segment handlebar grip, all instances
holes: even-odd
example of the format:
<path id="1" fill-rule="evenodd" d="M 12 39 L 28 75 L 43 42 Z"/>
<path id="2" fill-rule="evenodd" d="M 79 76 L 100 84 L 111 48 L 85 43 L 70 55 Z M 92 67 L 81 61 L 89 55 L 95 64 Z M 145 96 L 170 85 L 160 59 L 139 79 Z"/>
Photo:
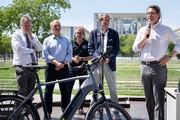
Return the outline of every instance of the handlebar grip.
<path id="1" fill-rule="evenodd" d="M 86 63 L 85 62 L 80 66 L 74 66 L 73 69 L 75 71 L 81 70 L 86 68 Z"/>
<path id="2" fill-rule="evenodd" d="M 82 66 L 74 66 L 73 69 L 75 71 L 81 70 L 82 68 Z"/>
<path id="3" fill-rule="evenodd" d="M 94 63 L 98 61 L 100 59 L 98 58 L 93 58 L 92 61 L 92 63 Z"/>

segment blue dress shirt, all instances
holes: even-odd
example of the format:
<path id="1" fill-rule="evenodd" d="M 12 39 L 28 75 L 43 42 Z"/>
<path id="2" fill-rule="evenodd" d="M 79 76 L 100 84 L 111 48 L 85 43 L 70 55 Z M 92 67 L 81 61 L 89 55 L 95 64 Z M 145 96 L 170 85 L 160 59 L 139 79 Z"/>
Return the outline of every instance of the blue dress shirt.
<path id="1" fill-rule="evenodd" d="M 69 63 L 71 61 L 72 53 L 72 45 L 70 40 L 63 36 L 56 37 L 55 35 L 52 35 L 46 38 L 45 39 L 43 43 L 43 52 L 44 58 L 47 63 L 51 63 L 51 60 L 54 59 L 58 61 L 59 62 L 61 62 L 65 60 Z"/>

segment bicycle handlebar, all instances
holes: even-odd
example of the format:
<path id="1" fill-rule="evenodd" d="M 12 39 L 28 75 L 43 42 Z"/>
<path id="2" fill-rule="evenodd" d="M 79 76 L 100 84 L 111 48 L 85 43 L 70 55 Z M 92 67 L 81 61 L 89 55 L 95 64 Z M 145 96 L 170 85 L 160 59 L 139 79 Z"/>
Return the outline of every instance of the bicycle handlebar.
<path id="1" fill-rule="evenodd" d="M 92 64 L 88 64 L 84 63 L 80 66 L 74 66 L 73 69 L 75 71 L 83 69 L 86 69 L 87 71 L 88 67 L 89 65 L 90 70 L 88 71 L 93 71 L 95 67 L 92 66 L 98 66 L 101 59 L 104 60 L 106 60 L 104 59 L 108 57 L 108 53 L 114 48 L 111 46 L 107 46 L 107 48 L 106 52 L 101 55 L 97 58 L 95 58 L 92 60 Z"/>
<path id="2" fill-rule="evenodd" d="M 27 70 L 31 71 L 32 72 L 36 72 L 41 69 L 45 69 L 47 67 L 44 65 L 23 65 L 22 67 L 26 69 Z"/>
<path id="3" fill-rule="evenodd" d="M 28 68 L 41 69 L 45 69 L 47 67 L 43 65 L 23 65 L 24 68 Z"/>

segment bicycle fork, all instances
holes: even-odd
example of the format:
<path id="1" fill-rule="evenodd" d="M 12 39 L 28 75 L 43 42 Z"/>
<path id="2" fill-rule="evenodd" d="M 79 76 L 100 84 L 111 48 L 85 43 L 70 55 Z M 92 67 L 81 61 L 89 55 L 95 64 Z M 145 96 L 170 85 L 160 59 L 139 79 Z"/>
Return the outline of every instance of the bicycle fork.
<path id="1" fill-rule="evenodd" d="M 100 101 L 104 102 L 102 103 L 105 107 L 105 111 L 106 109 L 107 116 L 109 120 L 113 120 L 112 116 L 111 115 L 109 104 L 109 103 L 105 96 L 104 91 L 100 91 L 101 96 L 102 96 L 100 100 Z M 93 97 L 96 101 L 97 99 L 97 94 L 94 94 Z M 102 111 L 98 111 L 101 113 L 102 113 L 101 115 L 103 115 L 103 112 L 103 108 Z"/>
<path id="2" fill-rule="evenodd" d="M 37 80 L 37 84 L 39 91 L 39 93 L 42 105 L 44 113 L 45 120 L 46 119 L 48 119 L 47 115 L 47 111 L 45 102 L 43 98 L 43 94 L 42 89 L 40 86 L 41 86 L 38 74 L 36 73 L 35 73 Z"/>

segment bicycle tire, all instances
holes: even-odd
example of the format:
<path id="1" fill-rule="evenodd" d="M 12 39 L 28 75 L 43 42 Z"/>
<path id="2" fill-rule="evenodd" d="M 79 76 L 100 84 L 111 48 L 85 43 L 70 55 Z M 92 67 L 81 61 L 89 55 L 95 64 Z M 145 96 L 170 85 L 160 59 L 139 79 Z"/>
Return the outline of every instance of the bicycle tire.
<path id="1" fill-rule="evenodd" d="M 107 103 L 103 101 L 99 101 L 95 103 L 90 108 L 87 113 L 86 118 L 86 120 L 109 120 L 108 116 L 107 118 L 107 113 L 105 109 L 105 103 Z M 111 101 L 107 101 L 109 106 L 112 119 L 113 120 L 132 120 L 131 116 L 127 113 L 127 112 L 122 106 L 115 103 Z M 102 112 L 99 112 L 100 111 Z"/>
<path id="2" fill-rule="evenodd" d="M 1 95 L 0 102 L 0 120 L 12 120 L 8 118 L 10 117 L 10 116 L 17 107 L 21 102 L 22 104 L 23 99 L 20 97 L 14 95 L 10 95 L 6 96 Z M 17 115 L 14 116 L 13 120 L 40 120 L 39 114 L 37 110 L 34 105 L 30 102 L 26 103 L 28 104 L 23 105 Z"/>

